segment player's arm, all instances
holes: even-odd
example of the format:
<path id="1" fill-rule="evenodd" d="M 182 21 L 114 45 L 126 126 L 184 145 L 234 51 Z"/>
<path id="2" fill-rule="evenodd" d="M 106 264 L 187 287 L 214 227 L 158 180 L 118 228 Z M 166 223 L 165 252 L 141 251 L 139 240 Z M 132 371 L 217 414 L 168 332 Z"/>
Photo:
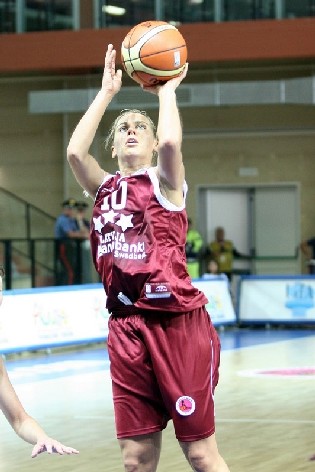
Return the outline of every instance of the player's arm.
<path id="1" fill-rule="evenodd" d="M 158 172 L 162 189 L 164 189 L 169 200 L 180 206 L 183 202 L 183 195 L 182 191 L 185 175 L 182 154 L 182 124 L 177 104 L 176 93 L 176 89 L 187 74 L 187 64 L 184 71 L 180 76 L 170 80 L 158 89 L 159 107 L 159 114 L 157 131 L 158 139 Z"/>
<path id="2" fill-rule="evenodd" d="M 2 360 L 0 360 L 0 407 L 8 421 L 16 433 L 18 435 L 27 442 L 34 445 L 32 452 L 32 457 L 36 457 L 40 453 L 46 451 L 49 453 L 55 452 L 61 454 L 67 454 L 78 453 L 77 449 L 65 446 L 56 440 L 49 437 L 37 422 L 37 421 L 27 414 L 20 401 L 11 383 Z"/>
<path id="3" fill-rule="evenodd" d="M 162 192 L 167 199 L 179 207 L 183 204 L 183 185 L 185 174 L 181 150 L 182 140 L 182 125 L 177 104 L 176 95 L 176 89 L 187 74 L 188 64 L 186 64 L 184 71 L 180 76 L 170 80 L 163 85 L 151 86 L 142 86 L 143 89 L 158 95 L 159 101 L 159 114 L 157 130 L 158 144 L 158 153 L 157 172 Z"/>
<path id="4" fill-rule="evenodd" d="M 93 198 L 106 173 L 99 165 L 97 161 L 89 154 L 89 150 L 92 143 L 101 120 L 108 106 L 112 99 L 121 87 L 121 78 L 122 72 L 119 70 L 115 71 L 115 66 L 116 52 L 110 43 L 106 52 L 104 70 L 101 89 L 86 112 L 81 119 L 75 129 L 69 142 L 67 150 L 67 159 L 78 182 Z"/>

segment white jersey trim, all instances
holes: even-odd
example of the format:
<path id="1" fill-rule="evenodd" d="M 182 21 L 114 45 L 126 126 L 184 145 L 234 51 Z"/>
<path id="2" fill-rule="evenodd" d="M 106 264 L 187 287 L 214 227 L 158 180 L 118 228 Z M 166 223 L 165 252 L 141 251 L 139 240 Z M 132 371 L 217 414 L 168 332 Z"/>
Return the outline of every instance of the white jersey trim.
<path id="1" fill-rule="evenodd" d="M 94 201 L 95 202 L 101 188 L 106 181 L 113 177 L 113 175 L 111 174 L 106 174 L 104 178 L 98 188 L 95 196 Z"/>
<path id="2" fill-rule="evenodd" d="M 184 181 L 183 186 L 183 192 L 184 204 L 179 207 L 172 203 L 163 196 L 160 190 L 160 184 L 156 174 L 156 167 L 151 167 L 149 168 L 144 168 L 137 171 L 131 175 L 142 174 L 147 173 L 153 185 L 155 195 L 158 201 L 162 207 L 170 211 L 182 211 L 185 207 L 186 199 L 188 188 L 186 181 Z M 104 178 L 97 191 L 95 197 L 94 201 L 95 201 L 101 188 L 105 182 L 115 176 L 112 174 L 107 174 Z"/>
<path id="3" fill-rule="evenodd" d="M 186 194 L 187 196 L 188 187 L 186 181 L 184 181 L 183 186 L 183 193 L 184 203 L 183 205 L 179 207 L 172 203 L 163 196 L 160 190 L 160 184 L 156 174 L 155 168 L 153 167 L 149 167 L 151 168 L 146 169 L 154 188 L 154 193 L 158 201 L 162 207 L 170 211 L 181 211 L 185 208 Z"/>

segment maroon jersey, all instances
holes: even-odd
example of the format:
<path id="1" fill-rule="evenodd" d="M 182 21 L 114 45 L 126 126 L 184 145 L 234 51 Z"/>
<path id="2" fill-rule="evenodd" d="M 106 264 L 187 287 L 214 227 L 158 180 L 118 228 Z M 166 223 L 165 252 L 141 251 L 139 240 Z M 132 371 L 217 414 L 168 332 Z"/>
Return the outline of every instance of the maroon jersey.
<path id="1" fill-rule="evenodd" d="M 93 212 L 91 230 L 91 245 L 94 264 L 104 286 L 107 297 L 107 309 L 113 313 L 127 312 L 134 309 L 179 312 L 187 312 L 208 303 L 205 295 L 193 286 L 186 269 L 185 245 L 187 230 L 187 218 L 185 207 L 177 207 L 162 196 L 159 186 L 159 182 L 154 168 L 139 170 L 130 176 L 122 177 L 119 172 L 114 175 L 107 175 L 97 192 Z M 183 191 L 186 196 L 186 184 Z"/>

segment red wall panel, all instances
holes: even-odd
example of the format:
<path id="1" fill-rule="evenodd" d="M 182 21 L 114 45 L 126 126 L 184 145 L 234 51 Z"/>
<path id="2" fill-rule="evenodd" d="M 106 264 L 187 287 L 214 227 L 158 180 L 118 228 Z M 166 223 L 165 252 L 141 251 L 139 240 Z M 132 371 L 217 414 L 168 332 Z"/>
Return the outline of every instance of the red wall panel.
<path id="1" fill-rule="evenodd" d="M 179 28 L 186 39 L 188 47 L 188 59 L 190 63 L 245 61 L 259 61 L 288 59 L 293 60 L 312 60 L 315 56 L 315 18 L 300 19 L 279 21 L 275 20 L 187 24 L 183 25 Z M 102 67 L 107 44 L 111 41 L 119 52 L 122 40 L 130 28 L 113 29 L 47 32 L 20 34 L 4 34 L 0 36 L 0 74 L 13 73 L 54 72 L 81 71 Z"/>

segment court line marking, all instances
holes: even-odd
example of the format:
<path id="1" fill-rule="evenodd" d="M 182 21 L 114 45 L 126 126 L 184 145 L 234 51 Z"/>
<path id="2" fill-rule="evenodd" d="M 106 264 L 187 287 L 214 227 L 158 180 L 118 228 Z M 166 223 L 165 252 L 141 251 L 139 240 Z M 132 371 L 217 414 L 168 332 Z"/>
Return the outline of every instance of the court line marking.
<path id="1" fill-rule="evenodd" d="M 249 419 L 216 419 L 216 423 L 250 423 L 273 424 L 306 424 L 315 425 L 315 420 L 280 420 L 282 419 L 276 420 L 268 420 L 251 418 Z M 83 420 L 104 420 L 104 418 L 112 418 L 112 415 L 95 416 L 91 415 L 74 415 L 73 418 Z"/>
<path id="2" fill-rule="evenodd" d="M 305 336 L 303 337 L 290 339 L 273 341 L 267 343 L 253 344 L 255 345 L 237 347 L 221 348 L 221 356 L 225 355 L 225 356 L 233 354 L 233 353 L 252 349 L 254 350 L 268 347 L 270 348 L 271 344 L 274 349 L 275 345 L 276 344 L 295 343 L 302 340 L 305 341 L 305 339 L 310 340 L 311 340 L 312 337 L 313 343 L 315 338 L 312 334 L 311 336 Z"/>
<path id="3" fill-rule="evenodd" d="M 221 423 L 219 422 L 226 423 L 252 423 L 273 424 L 306 424 L 315 425 L 315 420 L 284 420 L 286 419 L 280 420 L 282 419 L 276 420 L 271 420 L 259 419 L 252 418 L 248 419 L 216 419 L 216 423 Z"/>
<path id="4" fill-rule="evenodd" d="M 270 379 L 271 378 L 286 380 L 315 380 L 315 366 L 298 366 L 280 367 L 276 367 L 272 366 L 274 367 L 265 368 L 249 369 L 238 371 L 237 375 L 241 377 L 252 377 L 264 379 L 266 378 Z"/>
<path id="5" fill-rule="evenodd" d="M 99 420 L 103 421 L 104 419 L 108 419 L 112 420 L 114 418 L 114 414 L 103 414 L 100 416 L 101 415 L 96 416 L 90 415 L 74 415 L 73 417 L 74 419 L 87 420 Z"/>

